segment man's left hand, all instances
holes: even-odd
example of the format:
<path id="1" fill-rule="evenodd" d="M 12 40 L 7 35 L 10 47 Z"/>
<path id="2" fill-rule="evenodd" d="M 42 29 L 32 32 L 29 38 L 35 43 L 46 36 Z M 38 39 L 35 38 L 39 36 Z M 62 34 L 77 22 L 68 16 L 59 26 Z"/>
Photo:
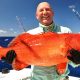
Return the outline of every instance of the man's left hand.
<path id="1" fill-rule="evenodd" d="M 72 50 L 69 50 L 69 54 L 71 54 L 67 56 L 67 58 L 76 64 L 80 64 L 80 51 L 74 49 L 70 49 Z"/>

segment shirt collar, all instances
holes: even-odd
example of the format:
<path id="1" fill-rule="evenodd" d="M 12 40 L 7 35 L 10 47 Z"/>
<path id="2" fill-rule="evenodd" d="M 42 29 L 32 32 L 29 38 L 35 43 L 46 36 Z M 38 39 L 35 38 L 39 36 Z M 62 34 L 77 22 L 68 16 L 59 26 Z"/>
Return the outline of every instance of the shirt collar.
<path id="1" fill-rule="evenodd" d="M 53 23 L 48 26 L 42 25 L 44 24 L 39 23 L 39 26 L 42 27 L 44 32 L 49 32 L 47 31 L 53 32 L 55 28 L 55 24 Z"/>

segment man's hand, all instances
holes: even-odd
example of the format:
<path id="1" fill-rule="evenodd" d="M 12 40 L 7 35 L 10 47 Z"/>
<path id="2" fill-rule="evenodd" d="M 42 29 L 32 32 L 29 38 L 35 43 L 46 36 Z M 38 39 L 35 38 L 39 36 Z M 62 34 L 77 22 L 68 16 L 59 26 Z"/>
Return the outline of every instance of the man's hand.
<path id="1" fill-rule="evenodd" d="M 10 64 L 12 64 L 12 63 L 16 56 L 16 54 L 14 50 L 11 50 L 7 52 L 6 57 L 4 57 L 0 58 L 4 61 L 5 61 Z"/>
<path id="2" fill-rule="evenodd" d="M 80 51 L 74 49 L 70 49 L 72 50 L 69 50 L 69 54 L 71 54 L 67 56 L 67 58 L 76 64 L 80 64 Z"/>

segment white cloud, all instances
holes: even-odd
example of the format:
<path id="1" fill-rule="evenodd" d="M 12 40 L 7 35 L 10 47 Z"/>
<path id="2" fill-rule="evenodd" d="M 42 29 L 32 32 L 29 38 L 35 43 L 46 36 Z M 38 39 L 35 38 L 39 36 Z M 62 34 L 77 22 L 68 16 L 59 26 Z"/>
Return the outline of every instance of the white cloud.
<path id="1" fill-rule="evenodd" d="M 16 32 L 13 28 L 8 29 L 4 28 L 6 29 L 0 29 L 0 36 L 15 36 L 19 34 L 17 30 Z"/>
<path id="2" fill-rule="evenodd" d="M 74 5 L 70 5 L 67 7 L 72 8 L 70 9 L 77 7 Z"/>
<path id="3" fill-rule="evenodd" d="M 4 30 L 0 30 L 0 33 L 6 33 L 8 32 Z"/>

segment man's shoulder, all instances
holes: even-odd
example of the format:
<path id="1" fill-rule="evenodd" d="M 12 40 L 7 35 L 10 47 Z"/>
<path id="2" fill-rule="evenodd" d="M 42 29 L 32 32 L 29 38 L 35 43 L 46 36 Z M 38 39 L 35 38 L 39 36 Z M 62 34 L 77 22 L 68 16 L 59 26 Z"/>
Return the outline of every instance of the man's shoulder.
<path id="1" fill-rule="evenodd" d="M 43 32 L 43 31 L 41 27 L 37 27 L 33 29 L 27 31 L 27 33 L 33 34 L 37 34 Z"/>
<path id="2" fill-rule="evenodd" d="M 71 33 L 72 32 L 70 28 L 68 27 L 60 26 L 62 34 L 63 33 Z"/>

